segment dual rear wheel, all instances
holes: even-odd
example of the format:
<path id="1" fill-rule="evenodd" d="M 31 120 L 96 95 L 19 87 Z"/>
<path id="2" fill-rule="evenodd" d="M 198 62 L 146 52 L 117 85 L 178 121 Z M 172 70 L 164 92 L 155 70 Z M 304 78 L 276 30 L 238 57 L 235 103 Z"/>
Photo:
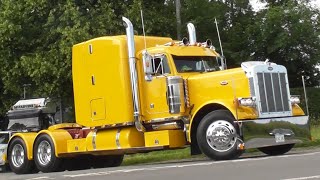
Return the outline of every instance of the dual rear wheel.
<path id="1" fill-rule="evenodd" d="M 73 170 L 86 169 L 91 167 L 96 168 L 111 167 L 120 166 L 123 160 L 124 155 L 108 155 L 102 156 L 84 155 L 84 156 L 65 159 L 57 157 L 55 153 L 55 147 L 53 142 L 50 136 L 46 134 L 42 134 L 35 140 L 33 152 L 33 156 L 34 160 L 29 160 L 27 154 L 27 150 L 25 142 L 21 138 L 17 137 L 11 141 L 8 151 L 8 160 L 10 167 L 12 171 L 18 174 L 26 174 L 38 172 L 39 170 L 43 172 L 55 172 L 65 170 Z M 65 166 L 69 164 L 71 166 Z"/>
<path id="2" fill-rule="evenodd" d="M 28 160 L 27 155 L 26 145 L 24 141 L 20 138 L 16 138 L 12 140 L 8 149 L 8 158 L 10 169 L 17 174 L 25 174 L 32 173 L 37 171 L 35 167 L 34 161 L 30 160 Z"/>

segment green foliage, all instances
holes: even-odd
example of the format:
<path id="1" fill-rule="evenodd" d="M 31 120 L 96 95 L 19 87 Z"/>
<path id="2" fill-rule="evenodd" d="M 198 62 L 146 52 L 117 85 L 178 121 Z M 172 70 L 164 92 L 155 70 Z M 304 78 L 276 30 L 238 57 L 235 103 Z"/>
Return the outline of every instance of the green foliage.
<path id="1" fill-rule="evenodd" d="M 307 86 L 314 86 L 319 84 L 320 75 L 319 71 L 320 70 L 314 67 L 319 63 L 320 55 L 319 51 L 320 47 L 320 43 L 319 39 L 320 31 L 319 21 L 320 15 L 319 9 L 314 9 L 303 3 L 298 3 L 294 1 L 272 1 L 268 9 L 260 12 L 257 14 L 255 23 L 250 26 L 250 38 L 252 42 L 250 45 L 251 51 L 254 53 L 253 58 L 256 60 L 264 60 L 268 59 L 272 62 L 283 65 L 287 68 L 289 80 L 291 87 L 300 87 L 299 83 L 302 75 L 306 77 Z"/>
<path id="2" fill-rule="evenodd" d="M 140 17 L 141 8 L 144 14 L 145 28 L 147 35 L 176 37 L 175 0 L 128 0 L 124 1 L 116 0 L 79 0 L 75 1 L 49 0 L 23 0 L 19 1 L 7 0 L 0 0 L 0 9 L 0 114 L 6 111 L 13 102 L 21 98 L 23 91 L 22 84 L 32 84 L 27 89 L 28 97 L 39 97 L 49 96 L 55 98 L 61 97 L 63 101 L 72 104 L 72 45 L 95 37 L 113 35 L 124 34 L 125 31 L 120 17 L 126 16 L 133 22 L 136 34 L 142 35 L 142 27 Z M 285 65 L 288 69 L 291 86 L 299 86 L 296 82 L 302 75 L 306 76 L 308 87 L 319 83 L 320 72 L 314 67 L 320 61 L 319 20 L 319 10 L 313 9 L 306 3 L 298 3 L 298 1 L 280 0 L 266 0 L 269 4 L 267 10 L 253 12 L 248 0 L 212 0 L 181 0 L 182 8 L 182 28 L 183 36 L 188 36 L 186 25 L 190 21 L 196 25 L 198 41 L 203 42 L 208 38 L 212 39 L 215 46 L 220 50 L 214 20 L 218 20 L 222 43 L 229 67 L 239 66 L 241 62 L 251 60 L 268 60 Z"/>

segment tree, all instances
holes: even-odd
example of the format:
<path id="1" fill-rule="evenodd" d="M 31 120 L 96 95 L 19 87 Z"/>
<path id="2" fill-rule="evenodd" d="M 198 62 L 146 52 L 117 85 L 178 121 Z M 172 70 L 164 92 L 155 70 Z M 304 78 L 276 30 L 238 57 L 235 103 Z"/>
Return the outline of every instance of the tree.
<path id="1" fill-rule="evenodd" d="M 3 101 L 16 101 L 22 93 L 22 84 L 27 83 L 32 84 L 32 95 L 36 97 L 41 97 L 45 96 L 67 98 L 72 96 L 71 65 L 71 53 L 72 45 L 98 36 L 118 33 L 120 24 L 118 21 L 114 21 L 115 16 L 111 4 L 107 1 L 101 1 L 94 3 L 91 1 L 55 1 L 27 0 L 16 2 L 12 5 L 12 0 L 3 0 L 0 9 L 0 42 L 1 74 L 4 92 L 10 92 L 12 99 L 4 98 Z"/>
<path id="2" fill-rule="evenodd" d="M 21 98 L 23 83 L 30 83 L 33 91 L 31 93 L 33 97 L 43 97 L 48 96 L 54 98 L 61 98 L 72 103 L 72 84 L 71 73 L 72 45 L 100 36 L 124 34 L 125 30 L 121 18 L 124 15 L 128 16 L 133 22 L 135 26 L 137 34 L 142 34 L 142 30 L 140 14 L 140 9 L 144 9 L 147 35 L 160 35 L 167 36 L 174 31 L 175 24 L 170 22 L 174 18 L 174 10 L 173 1 L 152 1 L 132 0 L 124 1 L 98 0 L 58 1 L 50 0 L 46 1 L 38 0 L 25 0 L 12 3 L 12 0 L 2 0 L 0 8 L 0 64 L 2 68 L 0 72 L 1 76 L 2 90 L 5 94 L 2 100 L 6 107 L 3 109 L 8 109 L 8 105 Z"/>
<path id="3" fill-rule="evenodd" d="M 184 9 L 184 23 L 189 21 L 194 23 L 196 27 L 198 36 L 198 41 L 204 41 L 208 38 L 212 39 L 216 48 L 220 53 L 220 50 L 215 23 L 215 18 L 217 19 L 221 35 L 222 43 L 227 61 L 228 67 L 239 67 L 240 63 L 244 61 L 250 60 L 250 52 L 247 48 L 249 43 L 248 33 L 247 35 L 249 25 L 253 23 L 254 19 L 254 14 L 251 6 L 248 0 L 241 0 L 237 1 L 229 0 L 224 1 L 220 0 L 211 1 L 205 0 L 185 0 L 183 5 Z"/>
<path id="4" fill-rule="evenodd" d="M 256 60 L 269 60 L 276 63 L 284 65 L 288 69 L 289 82 L 291 87 L 296 87 L 301 86 L 301 77 L 302 75 L 306 77 L 308 86 L 314 86 L 318 84 L 320 74 L 318 69 L 315 66 L 320 63 L 320 55 L 319 51 L 320 47 L 319 10 L 311 8 L 308 4 L 292 2 L 288 1 L 283 5 L 276 6 L 273 4 L 266 10 L 259 12 L 254 23 L 251 27 L 250 35 L 251 43 L 250 42 L 252 57 Z"/>

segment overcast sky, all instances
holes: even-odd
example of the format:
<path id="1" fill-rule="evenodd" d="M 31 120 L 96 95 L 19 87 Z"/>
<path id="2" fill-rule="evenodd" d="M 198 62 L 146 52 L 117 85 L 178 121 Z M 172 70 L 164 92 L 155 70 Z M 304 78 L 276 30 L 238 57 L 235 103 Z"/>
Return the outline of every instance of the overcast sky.
<path id="1" fill-rule="evenodd" d="M 250 0 L 252 5 L 254 9 L 254 10 L 258 10 L 264 7 L 266 5 L 262 3 L 257 3 L 260 1 L 258 0 Z M 320 7 L 320 0 L 312 0 L 312 4 L 318 7 L 319 9 Z"/>

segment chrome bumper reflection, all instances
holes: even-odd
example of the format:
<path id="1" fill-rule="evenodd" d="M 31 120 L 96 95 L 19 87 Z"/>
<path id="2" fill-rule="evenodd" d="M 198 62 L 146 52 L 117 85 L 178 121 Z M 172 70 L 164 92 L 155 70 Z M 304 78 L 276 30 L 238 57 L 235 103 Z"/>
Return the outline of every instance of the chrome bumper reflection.
<path id="1" fill-rule="evenodd" d="M 243 138 L 245 145 L 246 149 L 250 148 L 254 148 L 272 146 L 286 144 L 291 144 L 300 143 L 304 141 L 309 141 L 311 138 L 309 124 L 309 116 L 296 116 L 294 117 L 287 117 L 264 119 L 250 120 L 242 121 L 238 121 L 239 126 L 241 130 L 241 134 Z M 276 136 L 280 136 L 279 135 L 284 137 L 284 141 L 278 142 L 276 140 Z"/>

